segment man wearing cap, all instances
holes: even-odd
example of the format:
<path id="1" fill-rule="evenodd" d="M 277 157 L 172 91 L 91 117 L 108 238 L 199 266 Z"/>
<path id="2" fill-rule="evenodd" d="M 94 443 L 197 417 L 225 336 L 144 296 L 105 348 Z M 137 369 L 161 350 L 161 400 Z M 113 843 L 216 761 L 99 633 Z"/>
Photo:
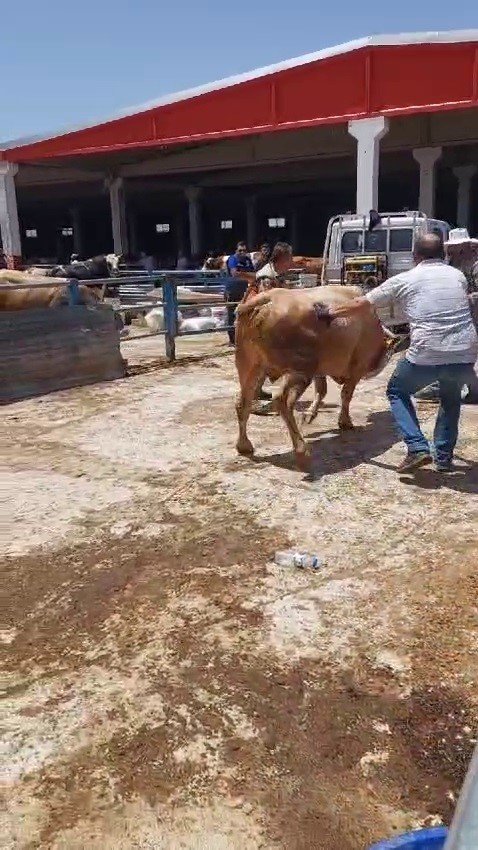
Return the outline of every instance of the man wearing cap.
<path id="1" fill-rule="evenodd" d="M 478 239 L 470 238 L 467 228 L 455 228 L 450 231 L 448 240 L 444 243 L 449 264 L 463 272 L 468 281 L 469 292 L 476 291 L 478 283 L 477 279 L 478 243 Z"/>
<path id="2" fill-rule="evenodd" d="M 436 381 L 439 387 L 440 405 L 434 431 L 434 451 L 437 470 L 447 473 L 452 467 L 453 454 L 457 439 L 461 402 L 461 389 L 470 379 L 478 353 L 478 335 L 472 319 L 467 292 L 467 282 L 462 272 L 445 263 L 442 238 L 436 234 L 427 234 L 416 239 L 414 249 L 415 267 L 389 279 L 366 295 L 355 299 L 330 311 L 332 318 L 397 303 L 406 317 L 410 327 L 410 345 L 404 358 L 398 364 L 388 384 L 387 395 L 395 424 L 407 447 L 407 455 L 396 471 L 410 472 L 432 461 L 430 445 L 421 430 L 411 395 Z"/>

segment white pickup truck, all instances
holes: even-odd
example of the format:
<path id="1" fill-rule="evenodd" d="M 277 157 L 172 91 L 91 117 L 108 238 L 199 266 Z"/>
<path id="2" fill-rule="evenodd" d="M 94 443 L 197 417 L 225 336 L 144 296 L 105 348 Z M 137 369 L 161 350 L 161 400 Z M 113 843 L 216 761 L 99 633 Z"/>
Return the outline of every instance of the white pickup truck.
<path id="1" fill-rule="evenodd" d="M 369 291 L 389 277 L 412 267 L 414 242 L 417 235 L 436 232 L 446 241 L 451 226 L 446 222 L 431 218 L 417 211 L 379 213 L 374 215 L 370 227 L 370 216 L 354 214 L 337 215 L 331 218 L 328 225 L 324 251 L 324 260 L 321 280 L 322 284 L 353 284 L 359 286 L 363 292 Z M 380 318 L 385 325 L 392 327 L 403 324 L 406 319 L 393 308 L 389 310 L 379 310 Z"/>

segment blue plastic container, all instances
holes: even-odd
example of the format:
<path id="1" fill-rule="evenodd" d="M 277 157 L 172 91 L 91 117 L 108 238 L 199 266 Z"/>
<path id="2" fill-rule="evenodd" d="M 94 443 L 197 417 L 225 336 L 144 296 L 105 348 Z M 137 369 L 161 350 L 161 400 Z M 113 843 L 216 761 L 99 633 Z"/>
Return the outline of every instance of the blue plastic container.
<path id="1" fill-rule="evenodd" d="M 438 828 L 425 829 L 412 832 L 384 841 L 378 843 L 369 848 L 369 850 L 443 850 L 448 830 L 444 827 L 436 827 Z"/>

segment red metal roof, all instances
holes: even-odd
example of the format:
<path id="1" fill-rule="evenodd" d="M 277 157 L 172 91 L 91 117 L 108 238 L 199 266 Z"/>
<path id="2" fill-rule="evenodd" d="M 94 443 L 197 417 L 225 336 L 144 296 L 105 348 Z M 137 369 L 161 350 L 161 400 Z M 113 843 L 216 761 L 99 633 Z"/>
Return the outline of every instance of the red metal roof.
<path id="1" fill-rule="evenodd" d="M 0 158 L 14 162 L 165 146 L 326 124 L 343 123 L 349 120 L 377 115 L 396 116 L 478 106 L 478 29 L 459 32 L 417 34 L 363 39 L 186 92 L 142 106 L 99 124 L 67 131 L 39 140 L 21 140 L 7 144 L 0 154 Z"/>

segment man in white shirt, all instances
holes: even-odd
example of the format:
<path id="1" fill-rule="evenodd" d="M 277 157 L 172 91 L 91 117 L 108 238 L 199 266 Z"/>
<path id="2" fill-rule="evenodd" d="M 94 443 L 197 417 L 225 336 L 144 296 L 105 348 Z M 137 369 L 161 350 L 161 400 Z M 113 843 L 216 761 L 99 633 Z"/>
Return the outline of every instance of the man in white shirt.
<path id="1" fill-rule="evenodd" d="M 256 277 L 255 284 L 249 285 L 249 292 L 259 293 L 274 288 L 289 288 L 290 284 L 287 282 L 286 275 L 290 269 L 292 264 L 292 248 L 288 243 L 282 242 L 278 242 L 274 247 L 270 256 L 270 260 L 263 265 L 260 269 L 256 271 Z M 258 401 L 255 402 L 252 409 L 253 413 L 260 415 L 264 415 L 274 409 L 271 399 L 271 394 L 263 389 L 261 385 L 258 396 Z M 263 400 L 267 404 L 260 404 Z"/>
<path id="2" fill-rule="evenodd" d="M 414 253 L 415 267 L 388 280 L 366 295 L 330 312 L 332 316 L 344 316 L 356 311 L 388 306 L 395 302 L 401 309 L 410 325 L 410 346 L 404 359 L 400 361 L 388 384 L 387 394 L 395 424 L 408 449 L 407 456 L 398 468 L 398 472 L 408 472 L 431 462 L 432 458 L 429 444 L 421 430 L 411 396 L 426 386 L 438 381 L 440 396 L 440 405 L 434 431 L 434 450 L 437 469 L 444 472 L 450 471 L 457 437 L 461 403 L 461 387 L 469 382 L 478 353 L 478 336 L 472 319 L 467 292 L 467 281 L 462 272 L 445 264 L 442 239 L 436 234 L 430 234 L 416 239 Z"/>
<path id="3" fill-rule="evenodd" d="M 282 242 L 278 242 L 274 247 L 269 261 L 260 268 L 256 273 L 256 280 L 258 287 L 258 291 L 279 287 L 289 287 L 286 278 L 287 272 L 292 268 L 292 248 L 288 243 Z"/>

